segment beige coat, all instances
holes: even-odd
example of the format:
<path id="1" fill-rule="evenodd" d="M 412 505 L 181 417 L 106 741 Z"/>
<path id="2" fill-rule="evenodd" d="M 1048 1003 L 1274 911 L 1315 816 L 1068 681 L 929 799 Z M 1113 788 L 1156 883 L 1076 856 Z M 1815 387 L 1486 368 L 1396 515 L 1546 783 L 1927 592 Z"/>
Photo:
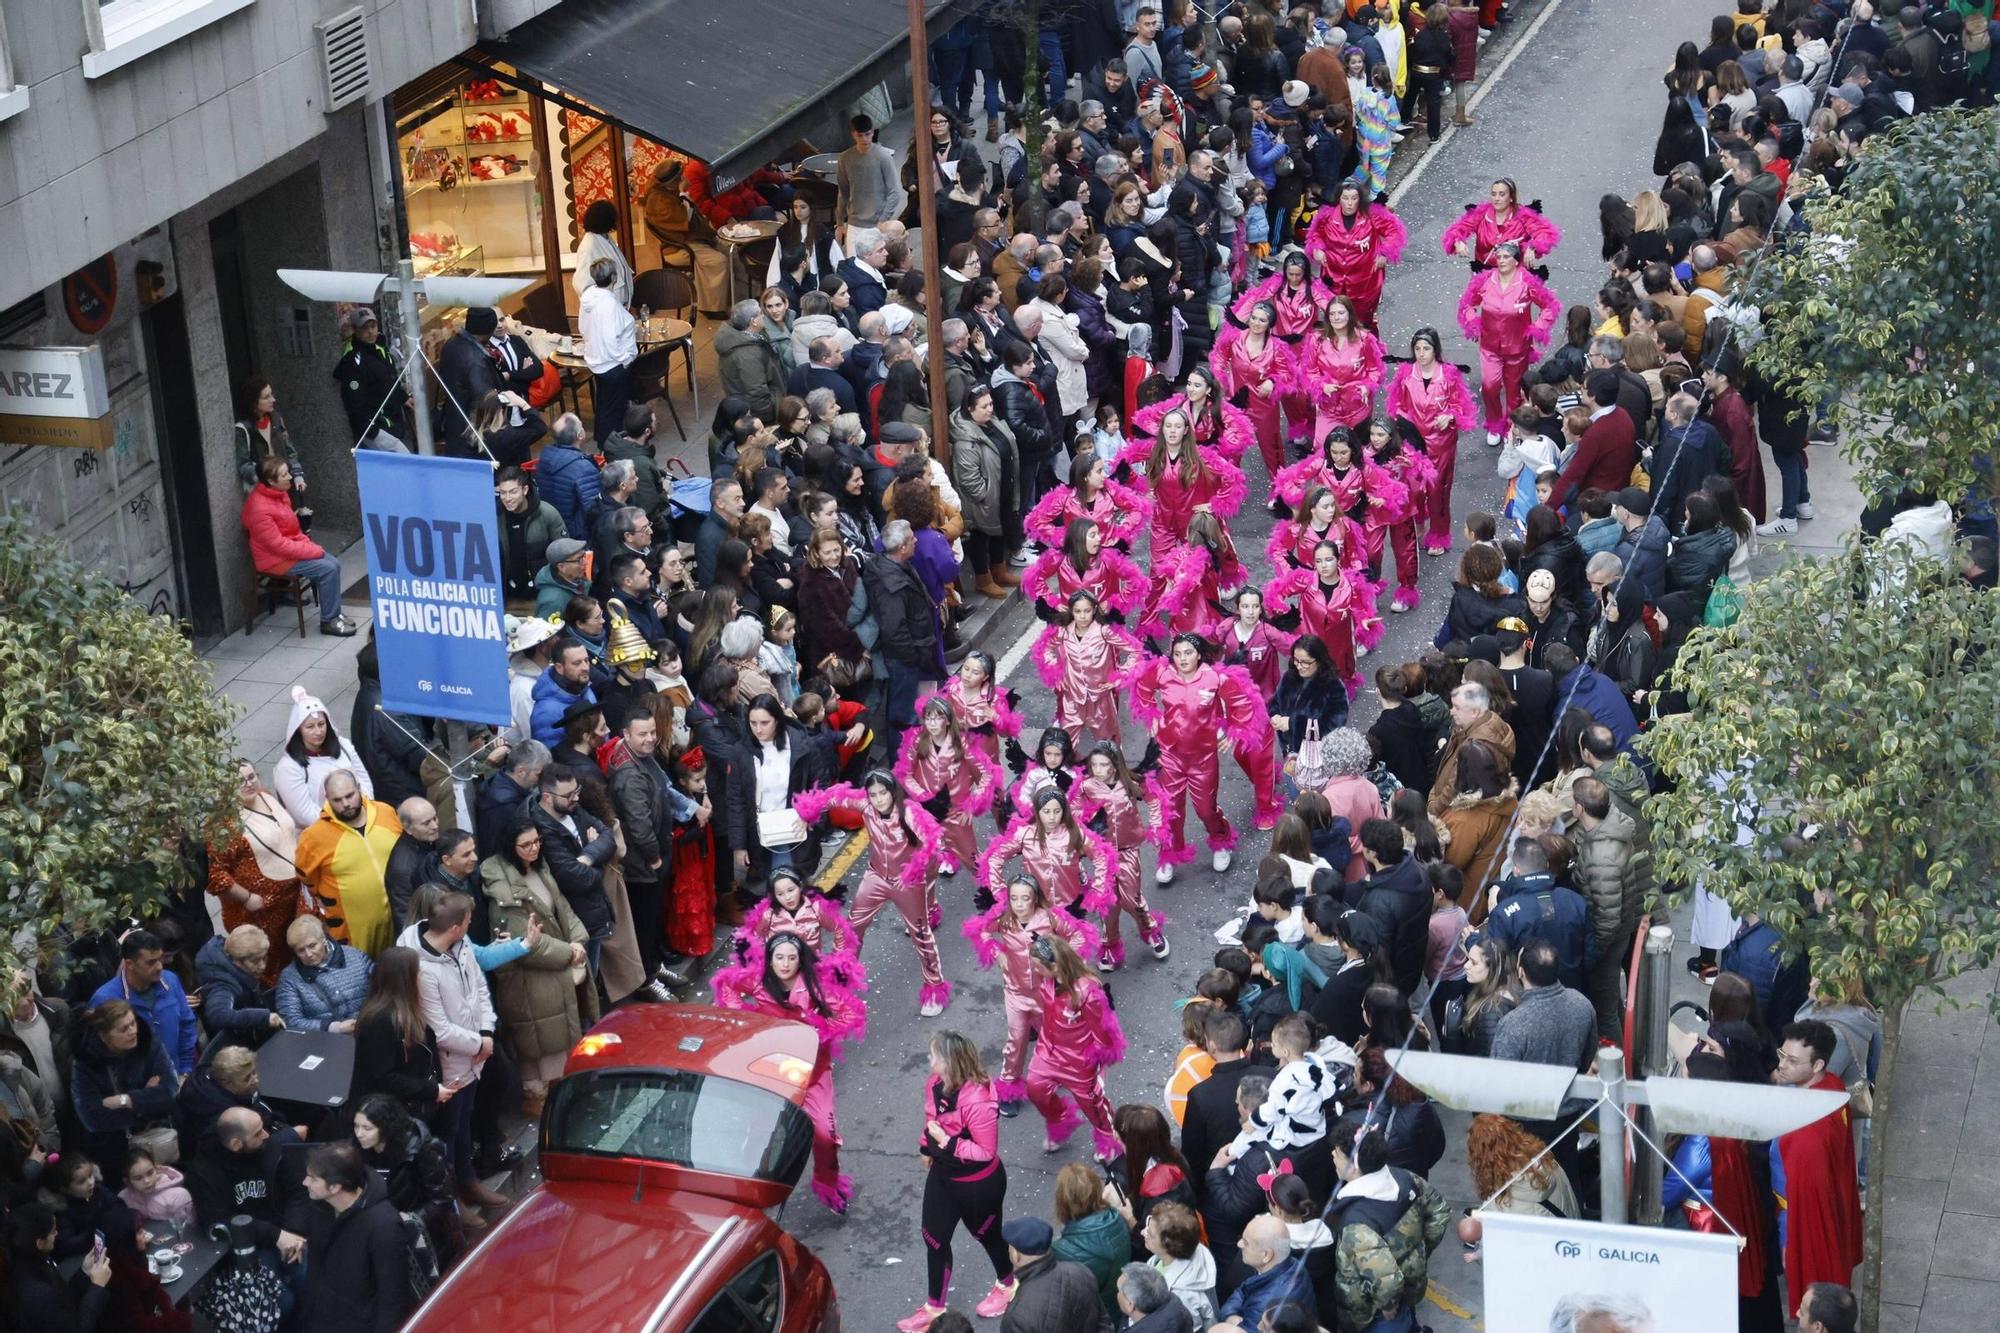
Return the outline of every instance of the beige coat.
<path id="1" fill-rule="evenodd" d="M 1055 305 L 1038 298 L 1029 303 L 1043 315 L 1041 331 L 1036 340 L 1039 346 L 1049 354 L 1057 370 L 1057 384 L 1061 410 L 1066 416 L 1080 413 L 1089 403 L 1086 368 L 1091 350 L 1076 327 L 1076 316 Z"/>
<path id="2" fill-rule="evenodd" d="M 530 911 L 541 918 L 543 935 L 533 952 L 496 970 L 491 979 L 494 1003 L 509 1052 L 523 1066 L 567 1051 L 597 1017 L 594 987 L 587 980 L 580 986 L 571 979 L 571 945 L 587 942 L 587 932 L 551 879 L 540 873 L 524 874 L 504 857 L 497 854 L 481 863 L 482 886 L 490 903 L 495 927 L 504 926 L 515 939 L 526 939 Z"/>
<path id="3" fill-rule="evenodd" d="M 1499 773 L 1504 774 L 1511 769 L 1517 745 L 1511 727 L 1496 713 L 1488 711 L 1469 727 L 1454 727 L 1443 751 L 1427 805 L 1429 814 L 1441 817 L 1459 790 L 1458 777 L 1459 753 L 1468 741 L 1476 740 L 1484 742 L 1493 749 Z"/>

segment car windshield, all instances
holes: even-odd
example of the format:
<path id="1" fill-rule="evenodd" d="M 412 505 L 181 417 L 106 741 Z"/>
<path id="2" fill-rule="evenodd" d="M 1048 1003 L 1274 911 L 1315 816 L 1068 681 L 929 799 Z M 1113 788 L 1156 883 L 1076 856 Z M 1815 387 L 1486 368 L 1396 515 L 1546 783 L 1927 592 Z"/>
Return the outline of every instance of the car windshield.
<path id="1" fill-rule="evenodd" d="M 608 1071 L 571 1076 L 559 1082 L 549 1105 L 545 1146 L 548 1151 L 643 1159 L 736 1177 L 794 1183 L 810 1150 L 811 1124 L 800 1110 L 778 1095 L 738 1082 L 684 1071 Z"/>

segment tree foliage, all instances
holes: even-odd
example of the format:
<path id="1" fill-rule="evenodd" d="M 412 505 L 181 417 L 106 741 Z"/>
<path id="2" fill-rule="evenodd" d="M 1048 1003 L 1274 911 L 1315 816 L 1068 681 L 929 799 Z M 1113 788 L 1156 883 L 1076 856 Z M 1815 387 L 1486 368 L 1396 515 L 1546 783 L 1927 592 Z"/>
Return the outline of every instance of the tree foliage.
<path id="1" fill-rule="evenodd" d="M 1804 209 L 1812 239 L 1778 247 L 1760 259 L 1746 289 L 1746 299 L 1764 313 L 1763 335 L 1749 356 L 1758 372 L 1801 389 L 1808 402 L 1831 397 L 1845 452 L 1856 464 L 1864 495 L 1885 496 L 1908 486 L 1951 501 L 1994 479 L 1981 473 L 1994 448 L 1994 423 L 2000 420 L 2000 355 L 2000 253 L 1991 242 L 2000 231 L 2000 154 L 1993 151 L 2000 111 L 1943 109 L 1904 122 L 1869 140 L 1839 196 L 1814 196 Z"/>
<path id="2" fill-rule="evenodd" d="M 91 931 L 123 917 L 144 914 L 182 872 L 178 849 L 184 838 L 204 836 L 233 818 L 233 749 L 227 703 L 209 693 L 207 673 L 174 623 L 149 613 L 100 574 L 58 551 L 19 514 L 0 515 L 0 745 L 0 970 L 35 961 L 69 932 Z"/>
<path id="3" fill-rule="evenodd" d="M 1793 563 L 1755 587 L 1734 627 L 1694 632 L 1673 669 L 1692 709 L 1641 742 L 1671 786 L 1647 802 L 1657 874 L 1668 884 L 1702 883 L 1740 913 L 1753 910 L 1810 953 L 1815 976 L 1825 981 L 1856 980 L 1886 1013 L 1943 975 L 1989 962 L 2000 949 L 2000 909 L 1990 883 L 2000 823 L 1994 816 L 1996 764 L 2000 764 L 2000 596 L 1967 587 L 1944 562 L 1855 537 L 1835 559 Z M 1831 896 L 1824 912 L 1810 910 L 1815 892 Z"/>

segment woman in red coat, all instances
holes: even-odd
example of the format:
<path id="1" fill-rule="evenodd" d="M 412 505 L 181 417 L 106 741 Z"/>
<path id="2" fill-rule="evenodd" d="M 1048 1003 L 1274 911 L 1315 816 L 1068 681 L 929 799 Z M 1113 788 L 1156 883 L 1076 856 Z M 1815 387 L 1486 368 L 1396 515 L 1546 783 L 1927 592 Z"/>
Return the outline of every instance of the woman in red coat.
<path id="1" fill-rule="evenodd" d="M 262 575 L 301 577 L 314 583 L 323 634 L 346 637 L 356 634 L 355 626 L 341 615 L 341 564 L 305 535 L 291 506 L 292 475 L 288 462 L 278 455 L 267 455 L 257 465 L 258 483 L 244 501 L 240 514 L 255 568 Z"/>

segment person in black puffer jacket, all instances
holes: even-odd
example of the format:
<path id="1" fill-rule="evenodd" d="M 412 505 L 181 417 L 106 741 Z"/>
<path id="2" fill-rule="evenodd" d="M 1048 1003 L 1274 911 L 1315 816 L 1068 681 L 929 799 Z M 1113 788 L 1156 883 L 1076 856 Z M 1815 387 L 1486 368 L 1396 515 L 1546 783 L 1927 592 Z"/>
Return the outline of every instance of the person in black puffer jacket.
<path id="1" fill-rule="evenodd" d="M 1432 894 L 1424 867 L 1406 850 L 1401 827 L 1387 819 L 1369 819 L 1359 831 L 1363 854 L 1372 874 L 1345 887 L 1348 905 L 1373 917 L 1382 928 L 1396 986 L 1406 995 L 1413 993 L 1420 978 L 1427 946 Z"/>
<path id="2" fill-rule="evenodd" d="M 1468 548 L 1462 558 L 1447 615 L 1434 640 L 1434 646 L 1441 648 L 1454 639 L 1468 642 L 1476 636 L 1493 634 L 1499 621 L 1510 616 L 1525 617 L 1525 605 L 1521 597 L 1508 593 L 1499 580 L 1503 566 L 1499 550 L 1482 543 Z"/>
<path id="3" fill-rule="evenodd" d="M 1669 594 L 1685 594 L 1697 619 L 1717 578 L 1726 572 L 1736 547 L 1736 538 L 1728 528 L 1720 523 L 1719 512 L 1712 498 L 1697 492 L 1686 499 L 1684 532 L 1667 557 L 1666 586 Z"/>
<path id="4" fill-rule="evenodd" d="M 378 1093 L 365 1098 L 356 1112 L 352 1135 L 363 1160 L 383 1183 L 389 1203 L 400 1213 L 417 1217 L 422 1223 L 442 1266 L 451 1264 L 464 1250 L 466 1226 L 483 1229 L 485 1221 L 469 1209 L 461 1217 L 446 1147 L 421 1120 L 415 1120 L 395 1097 Z"/>

